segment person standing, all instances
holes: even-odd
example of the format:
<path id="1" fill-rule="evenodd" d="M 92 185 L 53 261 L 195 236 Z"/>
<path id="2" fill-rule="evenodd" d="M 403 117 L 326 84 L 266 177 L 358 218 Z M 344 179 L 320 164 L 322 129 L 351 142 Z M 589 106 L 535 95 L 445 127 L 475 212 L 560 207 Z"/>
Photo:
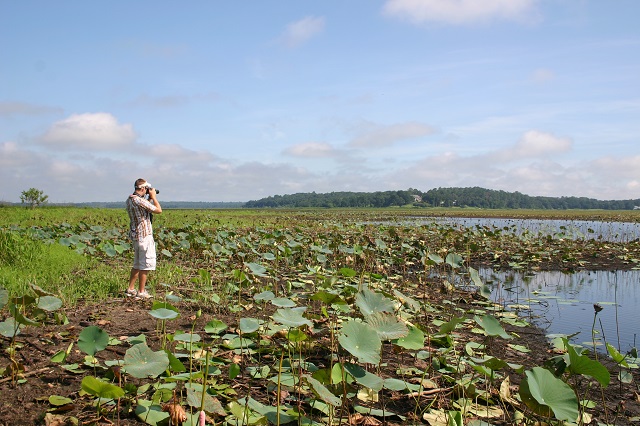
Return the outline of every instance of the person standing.
<path id="1" fill-rule="evenodd" d="M 134 191 L 126 201 L 126 207 L 130 220 L 129 238 L 131 239 L 134 249 L 134 260 L 130 275 L 128 288 L 125 292 L 126 296 L 142 299 L 148 299 L 152 297 L 145 289 L 149 271 L 156 270 L 156 250 L 152 227 L 153 214 L 162 214 L 162 209 L 157 197 L 157 191 L 144 179 L 140 178 L 134 182 Z M 137 280 L 139 288 L 134 288 Z"/>

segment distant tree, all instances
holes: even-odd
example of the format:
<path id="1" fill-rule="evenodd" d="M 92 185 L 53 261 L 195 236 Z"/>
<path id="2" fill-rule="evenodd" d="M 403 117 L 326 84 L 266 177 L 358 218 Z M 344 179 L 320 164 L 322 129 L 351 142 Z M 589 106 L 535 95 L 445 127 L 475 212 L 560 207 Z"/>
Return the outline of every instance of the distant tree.
<path id="1" fill-rule="evenodd" d="M 42 204 L 46 203 L 48 199 L 48 195 L 45 195 L 43 191 L 35 188 L 30 188 L 30 189 L 22 192 L 20 197 L 22 204 L 27 204 L 30 208 L 34 208 Z"/>

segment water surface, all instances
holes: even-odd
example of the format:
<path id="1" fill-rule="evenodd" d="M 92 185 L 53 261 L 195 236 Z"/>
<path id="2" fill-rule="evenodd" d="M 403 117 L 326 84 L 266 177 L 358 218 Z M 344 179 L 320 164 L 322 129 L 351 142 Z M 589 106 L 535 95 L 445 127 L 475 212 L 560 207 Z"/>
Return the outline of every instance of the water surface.
<path id="1" fill-rule="evenodd" d="M 481 269 L 479 273 L 492 291 L 492 299 L 510 309 L 518 309 L 522 317 L 530 317 L 534 323 L 550 334 L 577 334 L 571 341 L 591 346 L 593 328 L 597 340 L 601 343 L 606 341 L 624 353 L 637 346 L 640 338 L 640 271 L 581 271 L 569 274 L 555 271 L 539 272 L 529 276 L 516 271 L 496 272 L 490 269 Z M 597 315 L 594 328 L 594 303 L 604 308 Z"/>

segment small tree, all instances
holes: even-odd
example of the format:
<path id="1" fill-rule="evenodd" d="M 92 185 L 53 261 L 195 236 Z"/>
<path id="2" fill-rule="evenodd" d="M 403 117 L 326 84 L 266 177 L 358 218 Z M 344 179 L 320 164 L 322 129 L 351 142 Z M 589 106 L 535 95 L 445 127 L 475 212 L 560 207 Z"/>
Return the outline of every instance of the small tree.
<path id="1" fill-rule="evenodd" d="M 41 204 L 45 204 L 48 199 L 48 195 L 44 195 L 44 192 L 35 188 L 30 188 L 30 189 L 22 192 L 20 197 L 22 204 L 28 204 L 30 208 L 35 208 Z"/>

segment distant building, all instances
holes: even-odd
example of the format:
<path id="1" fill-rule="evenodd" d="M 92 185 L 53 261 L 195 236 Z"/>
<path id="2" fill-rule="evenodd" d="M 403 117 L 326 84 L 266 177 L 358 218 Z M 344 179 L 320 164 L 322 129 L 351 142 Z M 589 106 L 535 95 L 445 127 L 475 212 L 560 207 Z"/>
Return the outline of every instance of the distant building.
<path id="1" fill-rule="evenodd" d="M 419 195 L 413 195 L 414 201 L 415 202 L 422 202 L 422 197 Z"/>
<path id="2" fill-rule="evenodd" d="M 640 210 L 640 206 L 634 206 L 633 210 Z"/>

